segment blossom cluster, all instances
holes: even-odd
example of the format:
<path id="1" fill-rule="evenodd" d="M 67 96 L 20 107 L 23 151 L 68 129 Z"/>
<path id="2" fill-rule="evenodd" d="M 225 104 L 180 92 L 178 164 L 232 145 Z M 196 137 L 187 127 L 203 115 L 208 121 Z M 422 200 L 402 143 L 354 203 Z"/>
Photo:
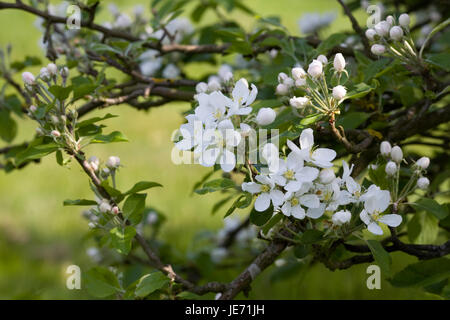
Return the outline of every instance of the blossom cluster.
<path id="1" fill-rule="evenodd" d="M 383 234 L 380 223 L 395 227 L 401 223 L 402 219 L 399 214 L 383 214 L 392 202 L 389 190 L 382 190 L 377 186 L 373 184 L 366 190 L 350 176 L 354 167 L 349 165 L 343 160 L 343 173 L 341 177 L 336 177 L 332 162 L 336 156 L 336 152 L 331 149 L 314 146 L 313 130 L 309 128 L 302 131 L 299 140 L 300 147 L 288 140 L 288 146 L 291 151 L 285 159 L 279 159 L 278 170 L 265 174 L 259 174 L 255 176 L 254 181 L 242 183 L 242 190 L 257 196 L 254 205 L 255 210 L 261 212 L 273 209 L 274 212 L 280 212 L 286 216 L 302 220 L 306 217 L 313 219 L 321 218 L 325 213 L 332 214 L 331 223 L 335 226 L 340 226 L 349 223 L 353 215 L 346 207 L 351 205 L 357 208 L 361 204 L 360 218 L 366 224 L 369 231 L 378 235 Z"/>
<path id="2" fill-rule="evenodd" d="M 289 101 L 290 105 L 295 108 L 304 110 L 306 108 L 311 107 L 320 112 L 328 115 L 339 112 L 338 108 L 345 98 L 348 90 L 340 84 L 342 75 L 347 73 L 345 69 L 346 63 L 345 59 L 341 53 L 337 53 L 334 58 L 332 66 L 325 55 L 320 55 L 309 64 L 307 71 L 298 66 L 291 70 L 291 77 L 284 73 L 280 73 L 278 76 L 279 83 L 276 88 L 276 93 L 283 96 L 287 95 L 292 96 Z M 334 70 L 333 76 L 337 83 L 335 86 L 330 86 L 327 82 L 326 74 L 330 69 Z M 304 96 L 295 96 L 296 92 L 300 92 Z"/>

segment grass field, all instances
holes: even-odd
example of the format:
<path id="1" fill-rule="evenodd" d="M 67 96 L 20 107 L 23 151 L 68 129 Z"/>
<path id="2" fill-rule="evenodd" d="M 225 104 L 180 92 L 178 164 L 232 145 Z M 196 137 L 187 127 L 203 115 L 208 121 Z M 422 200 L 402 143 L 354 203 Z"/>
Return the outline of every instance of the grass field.
<path id="1" fill-rule="evenodd" d="M 56 166 L 54 156 L 50 156 L 37 165 L 31 165 L 22 170 L 7 174 L 0 170 L 0 298 L 30 298 L 45 299 L 90 298 L 85 291 L 70 291 L 65 288 L 65 269 L 67 265 L 78 264 L 84 270 L 92 265 L 85 251 L 91 244 L 83 238 L 88 228 L 78 208 L 62 207 L 62 200 L 91 197 L 87 179 L 76 165 L 72 164 L 69 169 Z M 192 186 L 207 169 L 197 166 L 176 166 L 170 160 L 170 153 L 172 149 L 171 134 L 183 121 L 181 113 L 189 108 L 188 104 L 167 104 L 148 113 L 139 113 L 125 106 L 116 106 L 106 111 L 97 111 L 98 115 L 110 112 L 121 116 L 106 122 L 113 128 L 121 131 L 130 139 L 128 143 L 89 146 L 87 153 L 105 158 L 111 155 L 119 156 L 124 166 L 119 177 L 119 187 L 125 189 L 141 179 L 160 182 L 164 187 L 150 190 L 147 203 L 161 210 L 170 218 L 160 235 L 182 252 L 196 232 L 202 229 L 219 229 L 222 225 L 221 215 L 211 216 L 210 211 L 217 197 L 213 195 L 207 196 L 190 195 Z M 316 266 L 289 279 L 272 284 L 269 277 L 271 270 L 266 271 L 254 284 L 250 298 L 299 299 L 373 299 L 428 298 L 419 291 L 394 289 L 387 282 L 383 282 L 382 290 L 369 291 L 366 287 L 366 266 L 360 266 L 347 271 L 331 272 L 320 266 Z M 0 12 L 0 45 L 14 44 L 13 56 L 19 58 L 32 54 L 43 55 L 37 45 L 39 33 L 33 25 L 34 17 L 20 12 Z M 330 0 L 302 1 L 277 0 L 251 0 L 244 2 L 261 15 L 280 15 L 283 22 L 293 34 L 298 34 L 296 20 L 303 12 L 337 10 L 337 2 Z M 35 125 L 28 120 L 20 120 L 19 134 L 15 142 L 27 141 L 33 134 Z M 399 255 L 394 258 L 394 270 L 398 270 L 413 259 Z M 341 14 L 333 25 L 332 31 L 348 28 L 349 24 Z M 114 1 L 125 9 L 136 3 L 146 3 L 143 1 Z"/>

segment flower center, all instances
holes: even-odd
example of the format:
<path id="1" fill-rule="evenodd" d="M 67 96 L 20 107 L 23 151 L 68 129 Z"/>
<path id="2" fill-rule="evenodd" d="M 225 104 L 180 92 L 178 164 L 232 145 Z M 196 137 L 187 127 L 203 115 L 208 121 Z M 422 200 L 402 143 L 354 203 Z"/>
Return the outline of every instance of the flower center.
<path id="1" fill-rule="evenodd" d="M 288 170 L 283 174 L 286 179 L 290 180 L 294 179 L 295 172 L 292 170 Z"/>
<path id="2" fill-rule="evenodd" d="M 374 221 L 378 221 L 379 220 L 381 216 L 381 212 L 377 211 L 374 211 L 371 215 L 371 216 Z"/>
<path id="3" fill-rule="evenodd" d="M 292 207 L 297 206 L 299 204 L 299 200 L 298 199 L 294 197 L 294 199 L 293 197 L 290 201 Z"/>
<path id="4" fill-rule="evenodd" d="M 220 119 L 222 116 L 222 112 L 220 110 L 216 110 L 214 114 L 214 118 L 216 119 Z"/>
<path id="5" fill-rule="evenodd" d="M 261 190 L 262 193 L 265 193 L 270 191 L 270 187 L 267 185 L 262 185 Z"/>

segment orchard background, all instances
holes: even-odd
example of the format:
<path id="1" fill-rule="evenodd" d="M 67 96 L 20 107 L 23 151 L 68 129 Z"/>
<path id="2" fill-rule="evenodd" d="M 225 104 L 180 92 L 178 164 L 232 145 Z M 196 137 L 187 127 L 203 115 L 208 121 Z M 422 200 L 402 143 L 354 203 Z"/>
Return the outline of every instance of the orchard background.
<path id="1" fill-rule="evenodd" d="M 54 154 L 8 174 L 0 169 L 0 298 L 53 299 L 85 299 L 93 297 L 83 285 L 82 290 L 68 290 L 65 285 L 67 276 L 66 267 L 73 264 L 79 265 L 82 272 L 99 264 L 87 254 L 95 244 L 89 233 L 87 222 L 80 215 L 80 207 L 62 206 L 63 199 L 92 198 L 86 179 L 75 164 L 65 167 L 56 166 Z M 224 196 L 217 192 L 201 196 L 192 192 L 196 181 L 212 170 L 196 165 L 175 165 L 170 159 L 173 147 L 172 134 L 184 121 L 183 112 L 192 108 L 189 102 L 172 102 L 145 112 L 122 105 L 112 106 L 105 110 L 95 110 L 90 116 L 103 116 L 110 112 L 120 117 L 108 119 L 108 127 L 121 131 L 130 142 L 103 145 L 97 144 L 86 147 L 89 153 L 105 160 L 111 155 L 119 156 L 123 165 L 117 183 L 125 189 L 140 180 L 156 181 L 164 186 L 149 190 L 147 204 L 165 215 L 166 220 L 159 231 L 158 238 L 171 246 L 180 260 L 194 250 L 193 239 L 206 232 L 213 232 L 222 228 L 225 207 L 212 215 L 212 208 Z M 280 263 L 269 267 L 253 283 L 248 298 L 253 299 L 435 299 L 440 297 L 416 287 L 400 288 L 394 287 L 383 277 L 381 290 L 369 290 L 366 286 L 366 264 L 356 265 L 349 269 L 332 271 L 318 263 L 306 267 L 301 264 L 284 265 Z M 282 23 L 292 35 L 301 36 L 297 21 L 304 13 L 334 11 L 337 17 L 329 26 L 320 31 L 320 38 L 325 39 L 331 34 L 343 31 L 352 31 L 352 25 L 337 1 L 327 0 L 305 1 L 289 1 L 247 0 L 244 4 L 255 11 L 254 15 L 237 10 L 224 14 L 241 23 L 246 31 L 251 31 L 256 16 L 279 16 Z M 35 16 L 18 10 L 0 10 L 0 45 L 12 44 L 12 59 L 20 61 L 27 56 L 38 57 L 42 63 L 25 69 L 35 74 L 49 62 L 38 44 L 41 33 L 34 25 Z M 188 78 L 200 79 L 216 72 L 221 63 L 233 63 L 235 57 L 217 55 L 216 66 L 201 62 L 192 63 L 184 70 Z M 238 264 L 231 268 L 215 269 L 204 256 L 195 258 L 205 269 L 206 278 L 221 282 L 230 281 L 246 264 Z M 121 11 L 131 15 L 133 4 L 144 4 L 148 16 L 149 1 L 108 1 L 104 0 L 95 20 L 102 21 L 112 18 L 106 7 L 110 3 L 116 3 Z M 37 125 L 28 119 L 13 116 L 18 124 L 18 131 L 13 143 L 28 142 Z M 443 149 L 439 146 L 421 145 L 406 145 L 403 152 L 432 157 Z M 392 252 L 392 272 L 396 273 L 418 259 L 401 252 Z M 194 24 L 195 28 L 217 21 L 217 17 L 208 10 L 199 24 Z M 127 270 L 127 277 L 146 271 L 146 266 L 131 262 L 133 266 Z M 366 12 L 360 8 L 352 12 L 365 31 Z M 184 9 L 187 18 L 200 1 L 192 1 Z M 446 233 L 440 233 L 434 243 L 441 243 L 448 240 L 448 228 Z M 448 191 L 450 182 L 448 176 L 442 180 L 441 191 Z M 245 218 L 249 208 L 236 210 L 233 214 Z M 448 192 L 438 202 L 448 202 Z M 10 144 L 0 140 L 0 149 Z M 13 77 L 21 84 L 21 78 L 19 73 Z M 214 298 L 214 294 L 210 293 L 205 298 Z M 445 143 L 448 158 L 448 138 Z M 50 1 L 57 6 L 59 1 Z M 113 76 L 115 71 L 107 74 Z"/>

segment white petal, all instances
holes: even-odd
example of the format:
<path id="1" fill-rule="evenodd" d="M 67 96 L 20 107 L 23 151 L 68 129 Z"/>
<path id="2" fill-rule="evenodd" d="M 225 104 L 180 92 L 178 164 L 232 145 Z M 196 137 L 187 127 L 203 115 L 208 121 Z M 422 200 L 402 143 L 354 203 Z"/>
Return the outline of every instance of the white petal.
<path id="1" fill-rule="evenodd" d="M 278 190 L 273 190 L 271 191 L 270 192 L 270 196 L 272 200 L 274 207 L 277 207 L 283 204 L 284 200 L 284 195 L 282 191 Z"/>
<path id="2" fill-rule="evenodd" d="M 270 205 L 270 197 L 268 193 L 261 193 L 257 198 L 255 202 L 255 210 L 260 212 L 264 211 L 268 209 Z"/>
<path id="3" fill-rule="evenodd" d="M 354 194 L 361 191 L 361 187 L 352 177 L 348 176 L 345 181 L 346 183 L 347 190 L 352 194 Z"/>
<path id="4" fill-rule="evenodd" d="M 320 202 L 318 197 L 315 195 L 311 194 L 307 194 L 300 197 L 299 200 L 301 204 L 309 208 L 317 208 L 320 206 Z"/>
<path id="5" fill-rule="evenodd" d="M 313 168 L 307 166 L 300 169 L 295 176 L 297 179 L 298 180 L 304 182 L 311 182 L 317 178 L 319 174 L 319 170 L 317 168 Z"/>
<path id="6" fill-rule="evenodd" d="M 183 139 L 175 144 L 178 149 L 183 151 L 184 150 L 190 150 L 193 146 L 192 140 L 190 139 Z"/>
<path id="7" fill-rule="evenodd" d="M 210 167 L 214 165 L 219 155 L 221 150 L 217 148 L 212 148 L 214 149 L 210 149 L 203 151 L 201 155 L 199 160 L 201 165 L 206 167 Z"/>
<path id="8" fill-rule="evenodd" d="M 245 191 L 253 194 L 258 193 L 261 191 L 261 185 L 257 183 L 253 182 L 244 182 L 241 187 L 243 191 Z"/>
<path id="9" fill-rule="evenodd" d="M 371 222 L 368 226 L 368 230 L 372 233 L 376 235 L 382 235 L 383 233 L 383 231 L 379 225 L 375 222 Z"/>
<path id="10" fill-rule="evenodd" d="M 367 225 L 369 225 L 371 221 L 371 220 L 366 210 L 363 209 L 360 214 L 360 219 Z"/>
<path id="11" fill-rule="evenodd" d="M 236 164 L 236 159 L 234 153 L 230 152 L 230 151 L 225 149 L 220 158 L 220 164 L 223 171 L 228 172 L 232 171 L 234 168 Z"/>
<path id="12" fill-rule="evenodd" d="M 287 140 L 287 145 L 291 150 L 291 151 L 296 153 L 300 155 L 301 153 L 301 152 L 300 148 L 291 141 L 289 140 Z"/>
<path id="13" fill-rule="evenodd" d="M 336 153 L 334 150 L 326 148 L 317 148 L 313 153 L 312 158 L 317 161 L 322 162 L 331 162 L 336 157 Z"/>
<path id="14" fill-rule="evenodd" d="M 290 216 L 291 214 L 291 208 L 292 210 L 290 202 L 285 202 L 283 206 L 281 208 L 282 213 L 286 216 Z"/>
<path id="15" fill-rule="evenodd" d="M 383 223 L 387 225 L 392 227 L 396 227 L 400 225 L 402 221 L 402 217 L 400 215 L 396 214 L 387 214 L 378 219 L 378 221 Z"/>
<path id="16" fill-rule="evenodd" d="M 236 100 L 240 100 L 245 102 L 248 98 L 250 92 L 248 88 L 248 82 L 244 79 L 243 78 L 236 82 L 236 83 L 234 88 L 232 92 L 233 99 Z"/>
<path id="17" fill-rule="evenodd" d="M 304 162 L 302 157 L 296 153 L 295 152 L 291 152 L 287 157 L 286 161 L 287 165 L 288 168 L 293 170 L 295 171 L 300 168 L 303 167 L 303 162 Z"/>
<path id="18" fill-rule="evenodd" d="M 378 211 L 382 212 L 386 210 L 390 203 L 390 192 L 386 190 L 381 190 L 377 195 L 376 200 L 377 198 L 377 201 Z"/>
<path id="19" fill-rule="evenodd" d="M 300 136 L 300 140 L 299 138 L 301 149 L 305 149 L 310 148 L 312 147 L 314 143 L 313 130 L 310 128 L 303 130 Z"/>
<path id="20" fill-rule="evenodd" d="M 320 218 L 324 213 L 326 205 L 325 204 L 321 204 L 318 208 L 309 208 L 307 211 L 306 216 L 307 216 L 314 219 Z"/>
<path id="21" fill-rule="evenodd" d="M 285 187 L 285 190 L 291 192 L 297 192 L 302 186 L 302 182 L 296 180 L 292 180 L 288 182 Z"/>
<path id="22" fill-rule="evenodd" d="M 305 217 L 305 211 L 301 206 L 297 205 L 298 206 L 294 206 L 291 211 L 292 215 L 293 216 L 298 219 L 304 219 Z"/>
<path id="23" fill-rule="evenodd" d="M 246 104 L 247 106 L 254 102 L 254 101 L 256 98 L 258 92 L 257 87 L 253 84 L 251 84 L 251 91 L 248 98 L 247 97 Z"/>

